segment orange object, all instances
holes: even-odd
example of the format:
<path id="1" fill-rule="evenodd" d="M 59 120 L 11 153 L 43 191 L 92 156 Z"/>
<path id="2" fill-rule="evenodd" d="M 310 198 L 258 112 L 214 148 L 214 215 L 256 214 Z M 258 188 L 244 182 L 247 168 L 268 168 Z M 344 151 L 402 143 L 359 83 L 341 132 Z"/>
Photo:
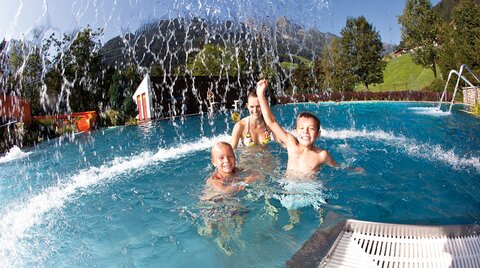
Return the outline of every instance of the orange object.
<path id="1" fill-rule="evenodd" d="M 64 114 L 48 116 L 36 116 L 33 118 L 38 119 L 52 119 L 56 120 L 61 119 L 74 119 L 77 127 L 78 131 L 86 131 L 90 130 L 92 126 L 96 121 L 96 112 L 94 111 L 89 111 L 85 112 L 80 112 L 69 114 Z"/>
<path id="2" fill-rule="evenodd" d="M 92 125 L 96 120 L 96 112 L 94 111 L 88 111 L 90 112 L 86 112 L 72 113 L 71 116 L 74 117 L 78 117 L 80 118 L 76 121 L 77 129 L 80 131 L 89 131 Z"/>
<path id="3" fill-rule="evenodd" d="M 76 122 L 77 128 L 80 131 L 88 131 L 90 128 L 90 121 L 85 118 L 86 117 L 82 117 Z"/>

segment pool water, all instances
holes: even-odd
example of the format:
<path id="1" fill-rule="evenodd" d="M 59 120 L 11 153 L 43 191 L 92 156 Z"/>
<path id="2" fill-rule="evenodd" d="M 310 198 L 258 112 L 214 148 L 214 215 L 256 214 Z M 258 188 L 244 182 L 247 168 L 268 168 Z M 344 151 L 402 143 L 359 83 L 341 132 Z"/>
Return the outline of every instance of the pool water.
<path id="1" fill-rule="evenodd" d="M 435 104 L 370 102 L 366 103 L 332 103 L 286 105 L 272 107 L 277 119 L 288 130 L 293 130 L 295 117 L 300 111 L 311 111 L 318 115 L 322 123 L 322 133 L 315 145 L 328 149 L 337 162 L 350 166 L 363 167 L 365 172 L 359 173 L 325 167 L 319 172 L 317 180 L 306 187 L 308 193 L 298 200 L 299 222 L 290 230 L 284 230 L 290 219 L 287 208 L 289 200 L 283 193 L 282 173 L 286 170 L 287 152 L 277 144 L 270 144 L 266 150 L 236 152 L 241 165 L 258 169 L 266 178 L 248 188 L 234 199 L 245 212 L 224 221 L 209 235 L 205 233 L 205 219 L 199 201 L 206 179 L 213 170 L 210 159 L 210 148 L 218 140 L 228 141 L 233 125 L 227 113 L 219 113 L 215 117 L 195 116 L 169 121 L 154 121 L 136 126 L 115 127 L 49 141 L 30 149 L 14 150 L 0 159 L 0 266 L 71 266 L 202 267 L 282 267 L 320 225 L 325 216 L 334 213 L 340 217 L 394 223 L 431 224 L 457 224 L 478 223 L 480 216 L 480 120 L 461 112 L 462 106 L 456 106 L 451 114 L 434 110 Z M 222 241 L 221 227 L 231 237 Z"/>

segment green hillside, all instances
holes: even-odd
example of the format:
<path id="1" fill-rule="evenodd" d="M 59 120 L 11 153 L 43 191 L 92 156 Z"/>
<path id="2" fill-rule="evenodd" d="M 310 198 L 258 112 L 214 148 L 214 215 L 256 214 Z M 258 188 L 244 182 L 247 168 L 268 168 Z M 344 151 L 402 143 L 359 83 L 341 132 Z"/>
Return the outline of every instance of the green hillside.
<path id="1" fill-rule="evenodd" d="M 413 90 L 421 90 L 432 83 L 434 79 L 433 72 L 429 69 L 423 68 L 422 66 L 414 64 L 409 53 L 388 61 L 385 71 L 384 72 L 384 83 L 376 85 L 369 85 L 369 91 L 390 91 Z M 364 85 L 358 85 L 356 89 L 360 91 L 365 90 Z M 437 74 L 440 73 L 438 69 Z"/>

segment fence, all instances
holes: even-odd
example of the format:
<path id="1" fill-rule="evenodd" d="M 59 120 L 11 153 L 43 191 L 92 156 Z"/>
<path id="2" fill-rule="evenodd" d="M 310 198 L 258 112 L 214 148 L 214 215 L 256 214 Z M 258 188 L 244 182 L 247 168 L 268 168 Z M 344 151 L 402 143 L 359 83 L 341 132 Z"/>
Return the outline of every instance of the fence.
<path id="1" fill-rule="evenodd" d="M 28 123 L 32 121 L 31 109 L 29 101 L 18 97 L 6 95 L 0 95 L 0 122 L 18 121 Z"/>
<path id="2" fill-rule="evenodd" d="M 441 93 L 437 92 L 423 91 L 400 91 L 378 92 L 339 92 L 312 94 L 296 94 L 292 96 L 277 96 L 279 103 L 302 102 L 338 101 L 373 100 L 409 101 L 439 101 Z M 450 92 L 447 98 L 451 99 L 452 95 Z"/>

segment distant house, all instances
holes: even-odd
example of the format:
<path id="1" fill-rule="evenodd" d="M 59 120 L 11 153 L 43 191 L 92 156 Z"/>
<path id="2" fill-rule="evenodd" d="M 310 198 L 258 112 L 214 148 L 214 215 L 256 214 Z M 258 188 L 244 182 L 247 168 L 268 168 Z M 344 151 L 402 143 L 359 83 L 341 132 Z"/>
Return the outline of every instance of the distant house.
<path id="1" fill-rule="evenodd" d="M 137 104 L 138 114 L 137 118 L 140 120 L 146 120 L 154 118 L 153 108 L 152 101 L 152 92 L 150 80 L 150 77 L 147 73 L 144 78 L 132 97 L 135 103 Z"/>
<path id="2" fill-rule="evenodd" d="M 393 52 L 394 59 L 395 58 L 397 58 L 404 54 L 408 52 L 408 50 L 404 48 L 399 48 L 397 49 Z"/>
<path id="3" fill-rule="evenodd" d="M 256 81 L 249 79 L 242 79 L 222 77 L 196 76 L 197 77 L 182 76 L 150 77 L 147 73 L 132 97 L 137 106 L 139 120 L 144 120 L 164 118 L 169 118 L 177 116 L 209 112 L 209 108 L 214 100 L 217 109 L 230 109 L 242 98 L 246 98 L 249 89 L 255 88 Z M 207 92 L 211 91 L 210 96 Z"/>

